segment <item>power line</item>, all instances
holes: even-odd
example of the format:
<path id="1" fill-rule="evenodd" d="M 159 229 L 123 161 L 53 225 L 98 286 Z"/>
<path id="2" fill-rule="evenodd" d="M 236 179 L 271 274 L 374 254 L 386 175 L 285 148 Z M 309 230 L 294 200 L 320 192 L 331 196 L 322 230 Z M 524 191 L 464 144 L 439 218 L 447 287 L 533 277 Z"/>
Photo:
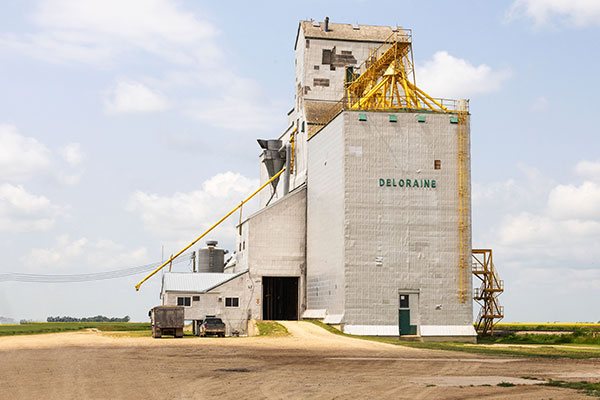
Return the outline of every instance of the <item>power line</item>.
<path id="1" fill-rule="evenodd" d="M 0 282 L 14 281 L 17 282 L 43 283 L 60 283 L 81 282 L 105 280 L 125 277 L 151 271 L 155 269 L 163 263 L 161 262 L 154 262 L 154 263 L 127 268 L 109 271 L 83 274 L 36 274 L 16 273 L 12 272 L 6 273 L 0 273 Z M 174 265 L 185 262 L 189 262 L 188 257 L 193 253 L 184 253 L 172 262 Z"/>

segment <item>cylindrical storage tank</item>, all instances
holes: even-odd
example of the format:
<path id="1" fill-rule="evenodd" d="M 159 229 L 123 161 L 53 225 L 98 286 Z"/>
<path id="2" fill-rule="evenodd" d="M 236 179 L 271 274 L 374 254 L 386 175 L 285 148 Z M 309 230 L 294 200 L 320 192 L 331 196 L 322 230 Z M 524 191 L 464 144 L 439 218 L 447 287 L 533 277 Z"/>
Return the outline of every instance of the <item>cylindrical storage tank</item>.
<path id="1" fill-rule="evenodd" d="M 203 272 L 224 273 L 224 249 L 219 248 L 217 247 L 218 241 L 207 241 L 206 243 L 207 247 L 198 249 L 198 272 Z"/>

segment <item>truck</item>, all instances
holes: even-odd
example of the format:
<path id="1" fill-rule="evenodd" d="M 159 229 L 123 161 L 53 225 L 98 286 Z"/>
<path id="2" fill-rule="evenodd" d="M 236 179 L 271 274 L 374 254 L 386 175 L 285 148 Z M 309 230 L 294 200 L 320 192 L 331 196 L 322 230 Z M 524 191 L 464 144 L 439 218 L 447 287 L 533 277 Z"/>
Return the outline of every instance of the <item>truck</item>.
<path id="1" fill-rule="evenodd" d="M 204 337 L 208 335 L 214 335 L 222 337 L 225 337 L 226 327 L 221 318 L 207 316 L 203 321 L 200 326 L 199 331 L 199 336 Z"/>
<path id="2" fill-rule="evenodd" d="M 184 318 L 184 306 L 156 306 L 149 311 L 149 315 L 151 319 L 152 329 L 152 338 L 160 338 L 164 335 L 171 335 L 177 338 L 183 338 Z"/>

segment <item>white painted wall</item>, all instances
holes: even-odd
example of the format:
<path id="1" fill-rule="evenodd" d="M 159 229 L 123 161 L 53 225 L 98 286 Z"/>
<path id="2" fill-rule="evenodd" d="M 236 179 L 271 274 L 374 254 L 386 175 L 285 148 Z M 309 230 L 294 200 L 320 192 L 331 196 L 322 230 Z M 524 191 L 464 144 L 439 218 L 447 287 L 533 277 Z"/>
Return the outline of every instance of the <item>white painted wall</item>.
<path id="1" fill-rule="evenodd" d="M 307 288 L 308 310 L 326 309 L 328 314 L 344 314 L 345 307 L 344 240 L 344 151 L 343 124 L 344 116 L 340 115 L 308 142 L 309 147 L 308 168 L 309 169 L 307 199 Z"/>
<path id="2" fill-rule="evenodd" d="M 307 226 L 307 273 L 309 309 L 327 309 L 328 314 L 344 313 L 343 323 L 351 330 L 370 331 L 366 326 L 383 327 L 380 334 L 387 334 L 398 323 L 399 289 L 419 290 L 419 304 L 411 304 L 411 324 L 443 326 L 472 325 L 471 274 L 468 268 L 465 273 L 466 302 L 459 303 L 458 232 L 458 125 L 450 123 L 450 115 L 426 114 L 426 123 L 417 122 L 418 113 L 395 113 L 398 122 L 389 122 L 390 112 L 344 112 L 309 141 L 308 217 Z M 387 179 L 399 179 L 436 180 L 436 188 L 388 187 Z M 466 256 L 470 261 L 471 213 L 468 201 Z M 467 189 L 466 198 L 470 199 L 470 170 L 466 169 Z M 434 170 L 435 159 L 441 160 L 442 169 Z M 359 121 L 359 114 L 367 114 L 367 121 Z M 381 177 L 387 180 L 383 187 L 378 184 Z"/>
<path id="3" fill-rule="evenodd" d="M 186 297 L 200 296 L 200 301 L 192 302 L 191 307 L 185 307 L 184 315 L 186 320 L 199 320 L 203 319 L 208 315 L 213 315 L 222 319 L 226 325 L 226 335 L 230 335 L 234 330 L 242 334 L 246 334 L 248 317 L 251 313 L 256 301 L 256 289 L 249 274 L 244 274 L 206 293 L 182 292 L 166 292 L 163 296 L 162 305 L 177 305 L 177 297 L 188 296 Z M 225 297 L 239 297 L 239 307 L 225 307 Z"/>

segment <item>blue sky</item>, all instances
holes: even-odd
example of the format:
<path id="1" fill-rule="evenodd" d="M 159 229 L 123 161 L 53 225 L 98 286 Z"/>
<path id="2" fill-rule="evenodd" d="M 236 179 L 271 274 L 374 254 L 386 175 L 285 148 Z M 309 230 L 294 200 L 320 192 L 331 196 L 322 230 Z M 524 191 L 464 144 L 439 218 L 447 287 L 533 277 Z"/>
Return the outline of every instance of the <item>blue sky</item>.
<path id="1" fill-rule="evenodd" d="M 590 0 L 537 0 L 428 2 L 418 1 L 329 1 L 230 3 L 155 0 L 111 1 L 40 0 L 4 3 L 0 15 L 0 219 L 1 272 L 66 274 L 105 271 L 159 261 L 163 245 L 165 254 L 174 253 L 252 190 L 258 182 L 257 139 L 277 136 L 286 126 L 286 112 L 293 106 L 294 42 L 299 20 L 329 16 L 332 22 L 401 26 L 413 29 L 413 47 L 418 85 L 435 97 L 470 98 L 472 118 L 473 247 L 493 248 L 497 268 L 507 288 L 501 299 L 508 321 L 599 321 L 600 289 L 600 154 L 595 112 L 598 96 L 600 3 Z M 159 277 L 150 281 L 135 293 L 136 277 L 81 284 L 41 284 L 0 282 L 0 316 L 41 320 L 50 315 L 129 315 L 143 321 L 149 308 L 158 303 Z M 231 223 L 212 235 L 230 249 L 233 238 Z"/>

